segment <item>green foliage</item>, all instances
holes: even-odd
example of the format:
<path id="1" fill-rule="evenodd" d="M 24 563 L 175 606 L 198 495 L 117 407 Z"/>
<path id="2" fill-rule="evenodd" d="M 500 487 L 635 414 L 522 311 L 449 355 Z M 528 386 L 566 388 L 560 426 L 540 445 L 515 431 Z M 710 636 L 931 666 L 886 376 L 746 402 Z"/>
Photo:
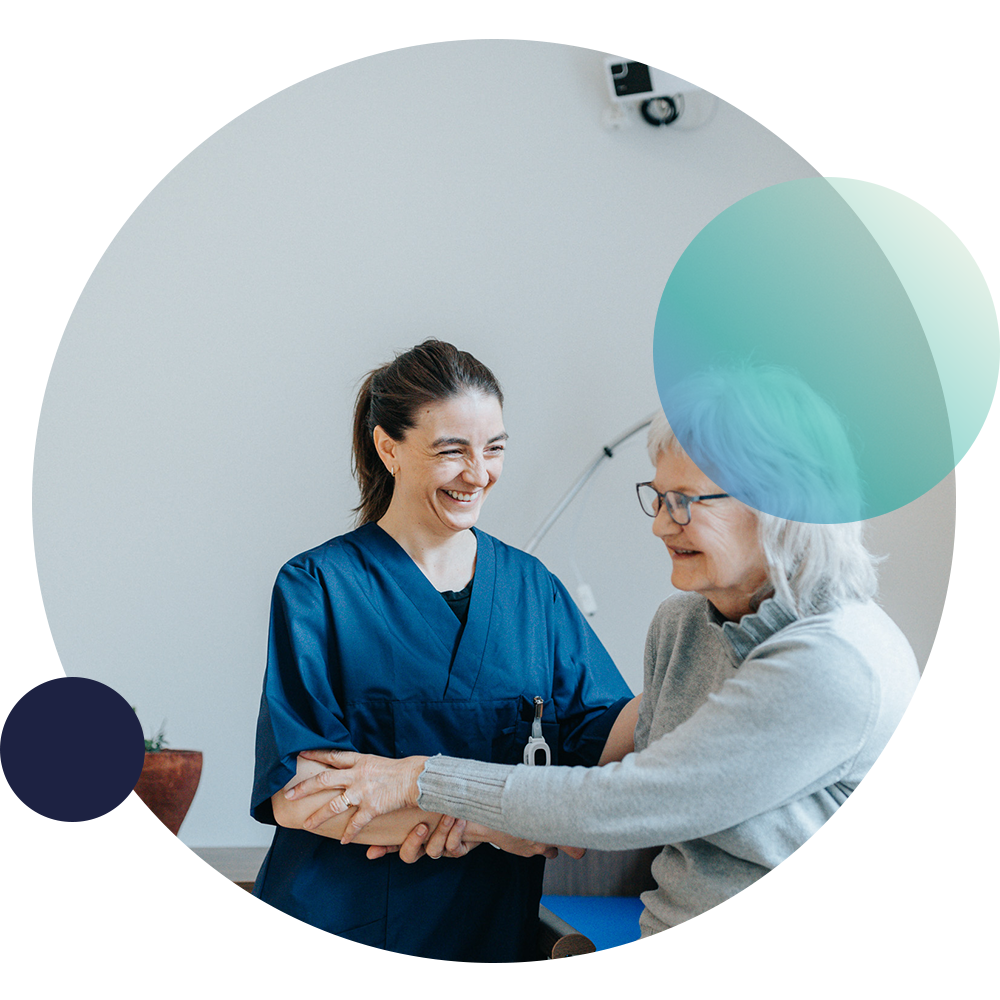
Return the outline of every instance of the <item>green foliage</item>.
<path id="1" fill-rule="evenodd" d="M 165 738 L 164 722 L 156 734 L 152 739 L 148 738 L 144 740 L 146 752 L 154 752 L 159 751 L 168 746 L 168 742 Z"/>
<path id="2" fill-rule="evenodd" d="M 97 858 L 101 828 L 99 823 L 38 823 L 40 839 L 31 838 L 31 856 L 35 879 L 32 916 L 47 917 L 51 921 L 40 932 L 47 946 L 38 958 L 55 962 L 76 962 L 80 901 L 76 888 L 77 884 Z M 44 896 L 59 901 L 59 913 L 56 917 L 39 905 Z"/>
<path id="3" fill-rule="evenodd" d="M 156 752 L 161 750 L 169 745 L 165 737 L 165 719 L 156 734 L 151 738 L 144 738 L 145 752 Z M 133 711 L 137 711 L 136 706 L 132 705 Z"/>

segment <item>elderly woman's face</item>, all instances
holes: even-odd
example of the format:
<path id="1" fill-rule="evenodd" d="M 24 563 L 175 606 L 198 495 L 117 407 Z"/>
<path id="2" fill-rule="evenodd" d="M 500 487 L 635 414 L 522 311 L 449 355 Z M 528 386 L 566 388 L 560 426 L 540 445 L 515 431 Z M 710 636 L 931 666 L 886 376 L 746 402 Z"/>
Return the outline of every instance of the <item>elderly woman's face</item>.
<path id="1" fill-rule="evenodd" d="M 750 600 L 767 580 L 766 565 L 757 538 L 757 527 L 755 514 L 732 497 L 690 504 L 690 524 L 679 526 L 671 518 L 663 503 L 653 522 L 653 533 L 667 545 L 673 565 L 671 584 L 679 590 L 697 592 L 706 597 L 726 617 L 735 620 L 751 610 Z M 693 496 L 725 492 L 713 482 L 680 450 L 671 448 L 659 455 L 653 484 L 659 492 L 674 491 Z"/>

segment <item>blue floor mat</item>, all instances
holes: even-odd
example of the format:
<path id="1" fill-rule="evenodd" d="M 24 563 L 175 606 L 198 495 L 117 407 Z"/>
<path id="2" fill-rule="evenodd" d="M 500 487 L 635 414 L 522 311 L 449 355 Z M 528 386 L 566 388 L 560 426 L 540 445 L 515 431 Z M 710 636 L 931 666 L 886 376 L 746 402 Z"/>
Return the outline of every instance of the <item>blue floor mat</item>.
<path id="1" fill-rule="evenodd" d="M 543 895 L 540 903 L 590 939 L 599 951 L 638 940 L 640 936 L 638 920 L 643 908 L 640 898 L 626 897 L 571 896 Z"/>

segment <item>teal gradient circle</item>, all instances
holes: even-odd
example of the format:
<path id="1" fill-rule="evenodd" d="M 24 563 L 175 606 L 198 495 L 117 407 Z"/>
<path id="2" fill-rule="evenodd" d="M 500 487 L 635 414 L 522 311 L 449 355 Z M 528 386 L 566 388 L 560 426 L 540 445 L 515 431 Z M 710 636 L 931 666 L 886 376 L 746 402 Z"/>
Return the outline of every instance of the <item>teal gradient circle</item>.
<path id="1" fill-rule="evenodd" d="M 668 279 L 658 308 L 654 336 L 654 372 L 663 409 L 685 451 L 722 489 L 761 510 L 805 522 L 844 522 L 885 514 L 917 499 L 951 472 L 980 431 L 995 393 L 1000 355 L 996 315 L 985 281 L 962 242 L 930 212 L 896 192 L 860 180 L 812 178 L 778 184 L 745 197 L 712 220 L 687 247 Z M 834 429 L 825 444 L 816 426 L 834 427 L 825 417 L 805 428 L 801 408 L 785 405 L 772 380 L 774 365 L 797 374 L 841 424 L 858 471 L 848 469 Z M 726 393 L 728 426 L 723 433 L 706 433 L 704 419 L 692 417 L 690 389 L 711 370 L 743 388 Z M 800 471 L 806 454 L 830 473 L 803 486 Z M 752 418 L 740 418 L 740 399 L 753 408 Z"/>
<path id="2" fill-rule="evenodd" d="M 987 284 L 968 250 L 951 230 L 933 214 L 905 196 L 875 184 L 847 179 L 828 180 L 862 221 L 894 269 L 913 306 L 931 350 L 943 392 L 952 434 L 952 448 L 956 465 L 962 459 L 981 430 L 995 394 L 1000 366 L 1000 341 L 997 317 Z"/>

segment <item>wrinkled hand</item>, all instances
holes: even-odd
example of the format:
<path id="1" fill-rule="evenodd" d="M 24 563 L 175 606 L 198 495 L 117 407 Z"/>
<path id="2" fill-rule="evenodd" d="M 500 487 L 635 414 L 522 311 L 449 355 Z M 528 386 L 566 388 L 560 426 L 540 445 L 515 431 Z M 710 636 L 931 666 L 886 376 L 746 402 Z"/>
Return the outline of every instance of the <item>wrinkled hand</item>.
<path id="1" fill-rule="evenodd" d="M 356 807 L 356 811 L 346 827 L 341 843 L 347 844 L 374 818 L 407 806 L 415 806 L 418 795 L 417 778 L 423 769 L 427 757 L 410 757 L 399 760 L 345 751 L 329 750 L 302 751 L 299 757 L 327 765 L 327 769 L 304 780 L 284 794 L 287 799 L 296 800 L 316 792 L 339 788 L 343 790 L 305 820 L 302 827 L 313 830 L 332 817 Z"/>

